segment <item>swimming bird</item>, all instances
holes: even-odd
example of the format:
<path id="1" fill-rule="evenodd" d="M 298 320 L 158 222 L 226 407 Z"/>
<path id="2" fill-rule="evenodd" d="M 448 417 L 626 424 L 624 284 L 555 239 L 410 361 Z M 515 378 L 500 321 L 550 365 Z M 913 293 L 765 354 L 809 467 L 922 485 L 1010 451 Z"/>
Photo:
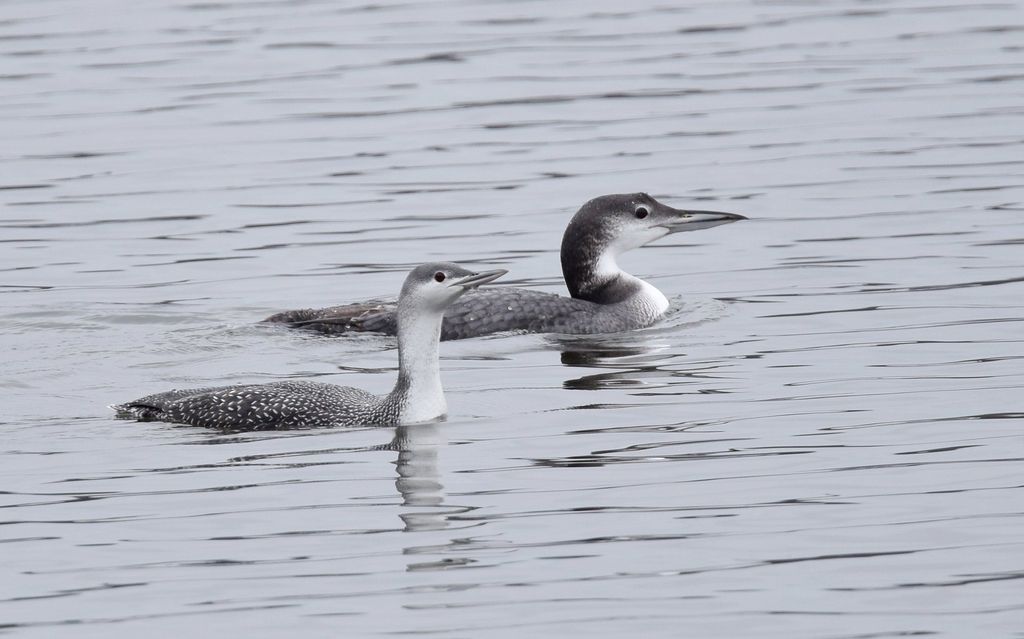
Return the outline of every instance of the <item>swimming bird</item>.
<path id="1" fill-rule="evenodd" d="M 307 381 L 283 381 L 273 383 L 211 387 L 158 393 L 112 407 L 119 418 L 180 423 L 233 430 L 258 430 L 278 428 L 405 424 L 432 420 L 445 415 L 447 408 L 439 373 L 438 346 L 443 314 L 446 308 L 467 291 L 494 280 L 508 272 L 500 270 L 473 273 L 453 263 L 430 263 L 415 267 L 406 278 L 397 303 L 396 317 L 398 341 L 399 375 L 393 390 L 387 395 L 377 396 L 357 388 Z"/>
<path id="2" fill-rule="evenodd" d="M 543 332 L 577 334 L 618 332 L 649 326 L 662 317 L 670 306 L 667 298 L 656 287 L 624 271 L 618 266 L 617 259 L 623 253 L 674 233 L 704 229 L 745 219 L 742 215 L 712 211 L 675 209 L 659 202 L 646 193 L 602 195 L 585 203 L 567 225 L 561 244 L 561 261 L 563 276 L 571 297 L 520 288 L 504 287 L 474 291 L 450 306 L 446 312 L 441 335 L 442 340 L 467 338 L 503 331 Z M 263 320 L 332 334 L 361 331 L 395 334 L 397 327 L 395 304 L 358 303 L 325 308 L 284 311 Z"/>

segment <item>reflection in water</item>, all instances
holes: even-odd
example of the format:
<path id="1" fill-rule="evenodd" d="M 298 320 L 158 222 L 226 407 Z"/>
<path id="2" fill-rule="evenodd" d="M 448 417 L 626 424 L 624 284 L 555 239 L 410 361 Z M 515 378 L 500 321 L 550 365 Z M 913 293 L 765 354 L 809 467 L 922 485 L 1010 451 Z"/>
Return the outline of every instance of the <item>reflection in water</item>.
<path id="1" fill-rule="evenodd" d="M 561 363 L 567 367 L 604 368 L 612 369 L 616 372 L 595 374 L 564 380 L 563 388 L 578 390 L 599 390 L 603 388 L 642 385 L 641 377 L 646 373 L 657 373 L 659 364 L 675 359 L 678 355 L 666 352 L 665 344 L 653 344 L 634 334 L 629 336 L 590 336 L 582 337 L 552 336 L 548 339 L 561 351 Z"/>
<path id="2" fill-rule="evenodd" d="M 725 366 L 721 361 L 685 362 L 686 354 L 672 348 L 662 340 L 656 342 L 645 338 L 641 335 L 591 337 L 586 339 L 558 337 L 552 339 L 561 350 L 561 361 L 564 366 L 606 369 L 610 371 L 568 379 L 563 382 L 563 388 L 575 390 L 599 390 L 628 387 L 654 388 L 701 382 L 716 378 L 713 372 Z M 702 389 L 698 392 L 725 392 L 720 389 Z"/>
<path id="3" fill-rule="evenodd" d="M 448 525 L 447 518 L 450 514 L 466 512 L 468 508 L 441 508 L 445 503 L 438 462 L 439 450 L 447 443 L 436 423 L 426 423 L 407 426 L 398 426 L 392 441 L 387 447 L 398 451 L 395 486 L 402 497 L 402 505 L 410 510 L 399 514 L 407 532 L 443 529 Z"/>
<path id="4" fill-rule="evenodd" d="M 1013 636 L 1020 629 L 1020 483 L 1022 226 L 1020 3 L 905 0 L 798 2 L 589 3 L 405 2 L 397 3 L 249 2 L 139 2 L 113 19 L 68 0 L 5 3 L 0 24 L 4 143 L 0 159 L 0 384 L 5 391 L 0 469 L 5 578 L 0 600 L 1 627 L 42 636 L 214 633 L 276 635 L 300 622 L 309 635 L 328 635 L 343 615 L 346 635 L 512 636 L 569 634 L 734 636 L 737 618 L 752 637 Z M 375 335 L 336 341 L 279 333 L 253 322 L 275 310 L 392 296 L 398 272 L 431 258 L 514 267 L 515 285 L 565 293 L 557 266 L 558 240 L 574 205 L 597 194 L 639 190 L 702 208 L 742 209 L 752 220 L 722 233 L 697 234 L 630 253 L 628 268 L 672 296 L 672 312 L 656 326 L 620 338 L 507 336 L 445 344 L 444 382 L 451 392 L 452 421 L 391 429 L 230 434 L 112 421 L 103 406 L 144 383 L 156 388 L 300 378 L 361 385 L 394 366 L 393 340 Z"/>
<path id="5" fill-rule="evenodd" d="M 234 456 L 223 462 L 175 467 L 177 471 L 216 468 L 226 465 L 275 463 L 282 467 L 297 468 L 317 465 L 324 462 L 310 462 L 308 458 L 341 453 L 359 454 L 374 451 L 397 451 L 395 486 L 402 499 L 401 505 L 411 511 L 398 514 L 405 524 L 404 530 L 409 531 L 442 529 L 448 526 L 447 517 L 452 514 L 466 512 L 472 508 L 444 506 L 444 497 L 438 462 L 439 451 L 448 443 L 436 422 L 397 426 L 390 442 L 365 446 L 319 448 Z M 212 437 L 202 437 L 186 443 L 190 445 L 238 445 L 246 442 L 273 441 L 284 431 L 277 430 L 262 433 L 249 431 L 229 432 Z M 324 429 L 298 430 L 289 431 L 289 439 L 300 437 L 318 437 L 324 433 Z M 157 468 L 152 472 L 167 472 L 168 468 Z"/>

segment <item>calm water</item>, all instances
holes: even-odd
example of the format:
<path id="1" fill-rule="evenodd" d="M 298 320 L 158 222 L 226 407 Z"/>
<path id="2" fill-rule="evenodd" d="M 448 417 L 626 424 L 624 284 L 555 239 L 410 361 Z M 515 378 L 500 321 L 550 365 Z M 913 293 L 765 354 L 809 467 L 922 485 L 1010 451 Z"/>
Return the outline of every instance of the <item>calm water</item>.
<path id="1" fill-rule="evenodd" d="M 1024 454 L 1024 10 L 1020 3 L 910 0 L 634 2 L 82 2 L 10 1 L 0 7 L 0 382 L 2 390 L 0 632 L 27 637 L 245 636 L 485 636 L 1024 637 L 1022 458 Z M 499 336 L 442 345 L 449 420 L 413 428 L 222 434 L 189 427 L 114 421 L 105 405 L 173 387 L 303 377 L 386 391 L 395 377 L 395 344 L 388 338 L 326 339 L 254 323 L 272 311 L 394 295 L 410 265 L 437 258 L 511 270 L 510 283 L 561 292 L 557 250 L 563 225 L 582 202 L 599 194 L 643 190 L 673 205 L 743 212 L 751 221 L 663 240 L 622 260 L 673 297 L 674 313 L 661 327 L 614 337 Z"/>

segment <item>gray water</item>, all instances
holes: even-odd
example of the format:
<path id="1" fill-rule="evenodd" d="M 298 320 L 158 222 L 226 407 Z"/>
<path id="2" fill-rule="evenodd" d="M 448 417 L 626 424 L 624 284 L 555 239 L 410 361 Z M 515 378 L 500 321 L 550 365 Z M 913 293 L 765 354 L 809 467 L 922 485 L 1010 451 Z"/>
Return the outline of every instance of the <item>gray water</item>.
<path id="1" fill-rule="evenodd" d="M 347 636 L 976 637 L 1024 637 L 1022 461 L 1024 454 L 1024 14 L 1020 3 L 907 0 L 632 2 L 86 2 L 33 0 L 0 4 L 0 429 L 0 632 L 26 637 Z M 438 258 L 511 271 L 507 283 L 562 293 L 557 251 L 565 221 L 590 196 L 647 190 L 670 205 L 742 212 L 750 221 L 669 238 L 625 256 L 623 266 L 665 290 L 675 305 L 667 322 L 646 331 L 587 338 L 508 334 L 441 345 L 449 419 L 411 428 L 224 434 L 190 427 L 114 420 L 106 405 L 168 388 L 300 378 L 388 390 L 398 362 L 392 338 L 329 339 L 256 323 L 272 311 L 394 296 L 409 266 Z"/>

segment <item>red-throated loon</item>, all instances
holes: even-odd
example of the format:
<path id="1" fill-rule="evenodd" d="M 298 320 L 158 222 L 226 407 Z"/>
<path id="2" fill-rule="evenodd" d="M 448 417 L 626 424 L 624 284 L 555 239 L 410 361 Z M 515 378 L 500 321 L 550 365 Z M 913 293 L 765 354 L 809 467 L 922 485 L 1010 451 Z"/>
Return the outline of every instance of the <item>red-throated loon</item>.
<path id="1" fill-rule="evenodd" d="M 563 275 L 571 297 L 518 288 L 504 287 L 474 291 L 450 306 L 445 315 L 440 339 L 460 339 L 504 331 L 544 332 L 574 334 L 617 332 L 649 326 L 662 317 L 670 305 L 665 295 L 652 285 L 621 270 L 617 263 L 618 255 L 673 233 L 703 229 L 746 219 L 738 214 L 697 210 L 680 210 L 664 205 L 645 193 L 600 196 L 585 203 L 571 220 L 564 233 L 561 246 L 561 260 Z M 264 320 L 332 334 L 360 331 L 396 334 L 395 304 L 357 304 L 316 309 L 304 309 L 281 312 Z"/>
<path id="2" fill-rule="evenodd" d="M 473 273 L 453 263 L 429 263 L 413 269 L 405 280 L 397 305 L 399 376 L 394 389 L 388 395 L 376 396 L 357 388 L 307 381 L 284 381 L 275 383 L 213 387 L 158 393 L 112 407 L 121 418 L 149 421 L 163 421 L 234 430 L 256 430 L 278 428 L 405 424 L 431 420 L 443 416 L 447 409 L 439 372 L 438 345 L 444 311 L 466 291 L 495 280 L 508 271 L 502 270 Z"/>

